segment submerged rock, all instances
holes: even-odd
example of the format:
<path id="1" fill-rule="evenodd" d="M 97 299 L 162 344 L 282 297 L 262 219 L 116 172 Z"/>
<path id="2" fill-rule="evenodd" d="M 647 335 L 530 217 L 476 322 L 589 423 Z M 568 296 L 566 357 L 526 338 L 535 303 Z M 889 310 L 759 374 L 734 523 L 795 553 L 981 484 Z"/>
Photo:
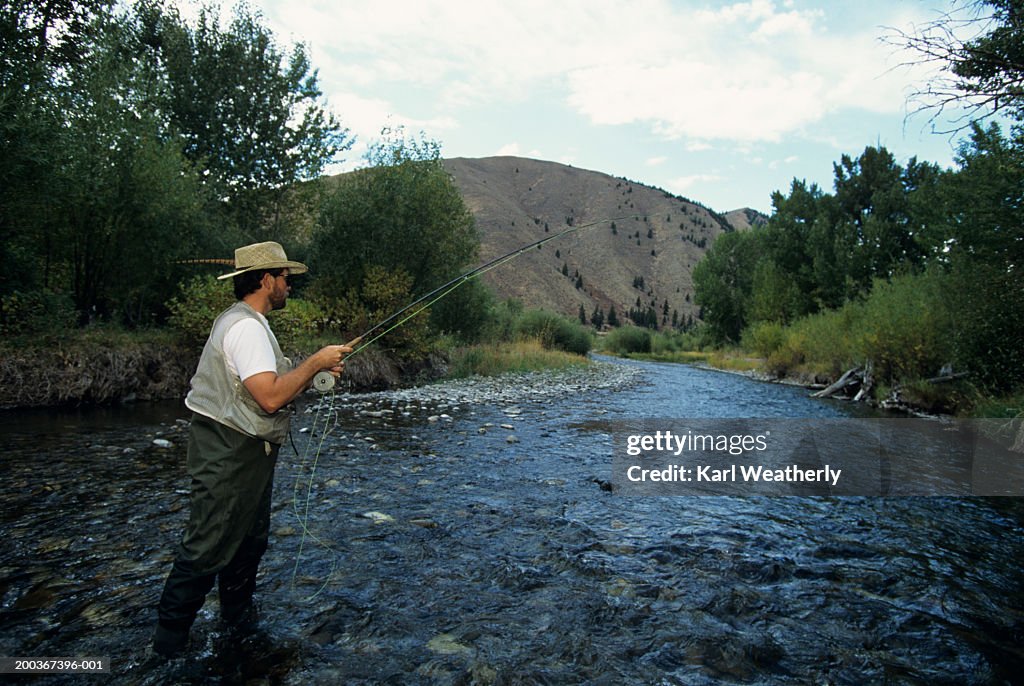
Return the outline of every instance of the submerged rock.
<path id="1" fill-rule="evenodd" d="M 394 517 L 385 513 L 374 511 L 370 511 L 362 514 L 361 516 L 371 520 L 375 523 L 388 523 L 394 521 Z"/>

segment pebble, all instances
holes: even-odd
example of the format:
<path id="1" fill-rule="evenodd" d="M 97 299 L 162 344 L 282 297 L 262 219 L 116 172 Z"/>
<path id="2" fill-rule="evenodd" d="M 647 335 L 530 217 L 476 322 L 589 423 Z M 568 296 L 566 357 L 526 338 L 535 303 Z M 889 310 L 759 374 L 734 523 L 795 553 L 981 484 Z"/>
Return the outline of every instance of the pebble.
<path id="1" fill-rule="evenodd" d="M 456 655 L 471 652 L 471 648 L 458 642 L 452 634 L 442 633 L 431 639 L 427 644 L 427 648 L 433 652 L 443 655 Z"/>
<path id="2" fill-rule="evenodd" d="M 158 448 L 165 449 L 173 448 L 174 447 L 172 442 L 168 440 L 160 438 L 157 438 L 152 441 L 153 445 Z"/>

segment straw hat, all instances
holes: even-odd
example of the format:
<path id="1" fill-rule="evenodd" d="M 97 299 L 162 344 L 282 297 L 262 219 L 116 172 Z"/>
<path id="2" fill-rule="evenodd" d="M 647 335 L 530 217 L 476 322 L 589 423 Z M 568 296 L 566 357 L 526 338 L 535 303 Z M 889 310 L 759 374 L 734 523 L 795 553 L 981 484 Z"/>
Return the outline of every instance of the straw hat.
<path id="1" fill-rule="evenodd" d="M 270 241 L 244 246 L 236 249 L 234 264 L 236 271 L 216 277 L 220 279 L 226 279 L 249 271 L 265 269 L 277 269 L 288 268 L 291 274 L 300 274 L 308 271 L 307 266 L 299 262 L 289 261 L 283 247 L 277 242 Z"/>

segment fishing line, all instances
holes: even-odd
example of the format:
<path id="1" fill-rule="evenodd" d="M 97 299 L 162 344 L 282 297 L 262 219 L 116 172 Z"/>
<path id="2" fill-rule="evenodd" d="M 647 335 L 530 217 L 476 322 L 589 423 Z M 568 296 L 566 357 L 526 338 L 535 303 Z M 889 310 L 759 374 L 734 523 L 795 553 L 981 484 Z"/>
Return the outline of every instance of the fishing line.
<path id="1" fill-rule="evenodd" d="M 307 536 L 325 549 L 333 553 L 330 570 L 321 586 L 304 600 L 310 601 L 316 598 L 326 587 L 337 568 L 338 558 L 341 553 L 314 533 L 308 526 L 313 486 L 319 457 L 324 441 L 339 424 L 334 402 L 334 392 L 329 396 L 325 395 L 320 398 L 299 467 L 293 490 L 293 511 L 299 523 L 302 532 L 292 572 L 290 585 L 294 590 L 298 571 L 299 564 L 304 549 Z M 310 447 L 313 443 L 317 434 L 316 430 L 324 407 L 328 408 L 317 445 L 316 452 L 306 485 L 304 508 L 300 508 L 300 485 L 303 481 L 301 473 L 308 461 Z"/>
<path id="2" fill-rule="evenodd" d="M 624 220 L 628 217 L 602 219 L 568 228 L 504 254 L 460 275 L 411 302 L 378 323 L 349 343 L 353 350 L 346 359 L 364 350 L 370 345 L 423 312 L 469 281 L 486 273 L 512 260 L 530 250 L 574 232 L 609 222 Z M 306 485 L 305 505 L 301 514 L 299 506 L 300 476 L 296 477 L 293 498 L 293 508 L 301 526 L 302 534 L 292 574 L 292 585 L 294 589 L 299 563 L 307 536 L 324 548 L 334 553 L 331 572 L 323 584 L 308 600 L 314 599 L 327 585 L 334 572 L 340 552 L 336 550 L 309 529 L 308 522 L 314 479 L 325 439 L 333 428 L 329 423 L 332 418 L 337 426 L 337 413 L 334 408 L 335 392 L 335 377 L 330 372 L 322 371 L 314 375 L 313 386 L 322 394 L 299 469 L 305 465 L 315 435 L 314 430 L 325 403 L 329 407 L 322 434 L 317 442 L 317 446 Z"/>

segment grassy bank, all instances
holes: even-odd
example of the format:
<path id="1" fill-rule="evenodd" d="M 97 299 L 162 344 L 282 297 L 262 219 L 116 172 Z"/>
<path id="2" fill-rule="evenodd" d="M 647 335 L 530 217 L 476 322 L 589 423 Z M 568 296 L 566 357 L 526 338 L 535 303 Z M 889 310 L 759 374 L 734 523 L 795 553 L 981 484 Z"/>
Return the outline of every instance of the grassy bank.
<path id="1" fill-rule="evenodd" d="M 944 357 L 934 352 L 940 348 L 937 334 L 917 321 L 901 326 L 891 321 L 893 316 L 887 313 L 881 325 L 865 316 L 865 305 L 852 305 L 843 309 L 804 318 L 787 327 L 775 324 L 762 324 L 749 328 L 739 346 L 713 347 L 700 334 L 660 333 L 634 327 L 621 327 L 602 339 L 601 351 L 609 354 L 642 360 L 703 365 L 722 370 L 749 374 L 753 377 L 821 388 L 837 380 L 845 371 L 858 366 L 871 370 L 873 386 L 867 399 L 871 402 L 933 413 L 978 417 L 1011 418 L 1024 416 L 1024 390 L 1008 393 L 989 390 L 971 374 L 936 383 Z M 917 310 L 919 318 L 929 314 Z"/>
<path id="2" fill-rule="evenodd" d="M 588 365 L 588 359 L 584 356 L 555 349 L 547 349 L 537 338 L 508 343 L 494 343 L 460 347 L 452 350 L 447 378 L 462 378 L 474 375 L 495 376 L 506 373 L 530 372 L 548 369 L 564 369 L 564 368 Z"/>

